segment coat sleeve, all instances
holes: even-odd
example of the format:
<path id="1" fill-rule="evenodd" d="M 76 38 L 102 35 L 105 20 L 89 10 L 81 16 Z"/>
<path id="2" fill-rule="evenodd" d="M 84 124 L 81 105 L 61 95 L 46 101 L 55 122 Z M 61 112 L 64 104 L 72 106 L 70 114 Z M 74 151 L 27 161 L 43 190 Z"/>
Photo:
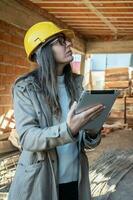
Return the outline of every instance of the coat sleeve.
<path id="1" fill-rule="evenodd" d="M 19 136 L 19 141 L 22 148 L 23 149 L 36 152 L 37 151 L 41 151 L 50 149 L 60 145 L 73 142 L 77 140 L 77 138 L 72 136 L 69 131 L 67 125 L 66 121 L 63 122 L 59 124 L 50 127 L 40 128 L 36 113 L 32 104 L 32 102 L 28 95 L 28 92 L 25 90 L 21 90 L 20 85 L 15 84 L 12 88 L 13 104 L 15 123 L 16 121 L 16 129 Z"/>
<path id="2" fill-rule="evenodd" d="M 83 142 L 84 148 L 88 149 L 92 149 L 99 145 L 101 141 L 101 131 L 98 132 L 95 136 L 91 137 L 88 132 L 84 131 L 82 139 L 83 139 Z"/>

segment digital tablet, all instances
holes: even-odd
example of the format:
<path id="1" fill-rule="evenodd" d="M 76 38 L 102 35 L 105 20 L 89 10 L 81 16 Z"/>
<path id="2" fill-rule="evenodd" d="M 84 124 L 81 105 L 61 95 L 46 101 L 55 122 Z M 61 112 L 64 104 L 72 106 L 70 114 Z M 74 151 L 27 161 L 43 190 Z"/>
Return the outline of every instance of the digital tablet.
<path id="1" fill-rule="evenodd" d="M 90 108 L 96 105 L 101 104 L 105 106 L 105 107 L 101 113 L 96 117 L 92 120 L 90 120 L 80 129 L 86 129 L 93 134 L 93 132 L 96 133 L 100 131 L 109 114 L 114 103 L 117 97 L 120 93 L 120 91 L 118 90 L 83 90 L 80 97 L 78 101 L 78 104 L 76 109 L 75 114 L 77 114 L 90 107 Z"/>

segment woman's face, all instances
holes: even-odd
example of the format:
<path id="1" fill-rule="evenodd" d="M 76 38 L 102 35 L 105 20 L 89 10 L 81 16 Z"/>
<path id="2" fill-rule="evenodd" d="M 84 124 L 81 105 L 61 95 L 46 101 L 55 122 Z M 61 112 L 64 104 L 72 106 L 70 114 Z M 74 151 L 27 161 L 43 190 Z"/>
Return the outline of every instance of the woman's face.
<path id="1" fill-rule="evenodd" d="M 51 45 L 52 43 L 52 48 L 56 62 L 59 64 L 66 64 L 70 63 L 73 59 L 72 52 L 71 50 L 72 44 L 71 40 L 65 37 L 64 34 L 60 34 L 52 41 Z"/>

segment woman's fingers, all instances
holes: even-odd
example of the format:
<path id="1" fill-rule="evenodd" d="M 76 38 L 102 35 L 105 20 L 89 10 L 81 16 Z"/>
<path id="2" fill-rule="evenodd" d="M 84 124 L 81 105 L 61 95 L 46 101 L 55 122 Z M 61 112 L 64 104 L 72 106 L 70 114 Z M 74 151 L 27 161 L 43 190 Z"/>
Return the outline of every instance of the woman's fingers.
<path id="1" fill-rule="evenodd" d="M 98 116 L 100 114 L 104 107 L 100 105 L 98 106 L 96 106 L 86 111 L 82 112 L 81 116 L 82 115 L 81 117 L 83 122 L 84 125 L 87 121 L 89 121 L 90 118 L 91 120 Z"/>
<path id="2" fill-rule="evenodd" d="M 93 107 L 86 110 L 87 111 L 82 112 L 82 113 L 84 116 L 85 117 L 94 113 L 98 111 L 99 110 L 103 110 L 104 106 L 101 104 L 98 105 Z"/>
<path id="3" fill-rule="evenodd" d="M 105 108 L 100 108 L 98 109 L 94 112 L 86 116 L 86 118 L 84 118 L 85 123 L 86 122 L 90 120 L 92 120 L 99 116 L 103 110 Z"/>
<path id="4" fill-rule="evenodd" d="M 79 127 L 82 127 L 85 123 L 94 118 L 98 115 L 99 115 L 102 110 L 103 110 L 104 106 L 100 104 L 96 106 L 93 106 L 93 107 L 81 112 L 81 113 L 75 115 L 75 111 L 77 107 L 77 102 L 75 101 L 72 105 L 68 113 L 67 118 L 67 123 L 71 129 L 73 133 L 79 132 L 77 131 L 81 128 Z"/>

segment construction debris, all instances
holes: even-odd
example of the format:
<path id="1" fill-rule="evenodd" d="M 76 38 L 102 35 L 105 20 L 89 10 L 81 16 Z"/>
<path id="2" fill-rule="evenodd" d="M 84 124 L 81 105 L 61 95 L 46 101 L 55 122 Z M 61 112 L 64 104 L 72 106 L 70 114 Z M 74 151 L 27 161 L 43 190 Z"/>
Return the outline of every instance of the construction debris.
<path id="1" fill-rule="evenodd" d="M 102 136 L 106 136 L 110 133 L 117 130 L 122 129 L 128 129 L 128 124 L 122 124 L 122 123 L 118 121 L 119 122 L 116 122 L 112 124 L 110 124 L 104 123 L 102 131 L 101 130 Z"/>
<path id="2" fill-rule="evenodd" d="M 7 199 L 7 195 L 9 190 L 10 185 L 15 174 L 17 164 L 19 157 L 19 152 L 15 152 L 17 153 L 10 153 L 7 155 L 0 158 L 0 200 L 3 200 Z"/>
<path id="3" fill-rule="evenodd" d="M 8 138 L 8 139 L 12 144 L 12 145 L 20 150 L 21 148 L 20 144 L 19 143 L 19 137 L 17 133 L 16 129 L 12 129 Z"/>
<path id="4" fill-rule="evenodd" d="M 133 192 L 132 187 L 133 189 L 133 183 L 128 176 L 127 180 L 126 175 L 132 171 L 133 173 L 133 149 L 125 151 L 122 151 L 118 149 L 118 150 L 109 151 L 103 155 L 90 167 L 90 171 L 89 176 L 90 174 L 91 189 L 93 200 L 113 200 L 124 199 L 129 200 L 133 199 Z M 123 191 L 123 195 L 127 195 L 127 198 L 121 197 L 123 198 L 118 198 L 120 194 L 120 192 L 117 193 L 117 188 L 118 188 L 121 187 L 121 191 Z M 124 178 L 125 178 L 128 183 L 125 185 L 124 182 Z M 128 192 L 130 189 L 131 193 L 129 195 Z M 131 183 L 132 184 L 128 184 L 129 183 Z"/>
<path id="5" fill-rule="evenodd" d="M 7 110 L 9 111 L 0 116 L 0 135 L 10 131 L 12 128 L 15 128 L 15 123 L 14 114 L 14 110 L 10 109 L 11 110 Z"/>
<path id="6" fill-rule="evenodd" d="M 19 151 L 21 147 L 20 147 L 18 139 L 18 135 L 16 131 L 15 126 L 14 111 L 12 109 L 7 112 L 8 113 L 3 114 L 0 118 L 0 157 L 4 155 L 2 154 L 6 154 L 11 152 L 18 151 L 19 148 Z"/>

